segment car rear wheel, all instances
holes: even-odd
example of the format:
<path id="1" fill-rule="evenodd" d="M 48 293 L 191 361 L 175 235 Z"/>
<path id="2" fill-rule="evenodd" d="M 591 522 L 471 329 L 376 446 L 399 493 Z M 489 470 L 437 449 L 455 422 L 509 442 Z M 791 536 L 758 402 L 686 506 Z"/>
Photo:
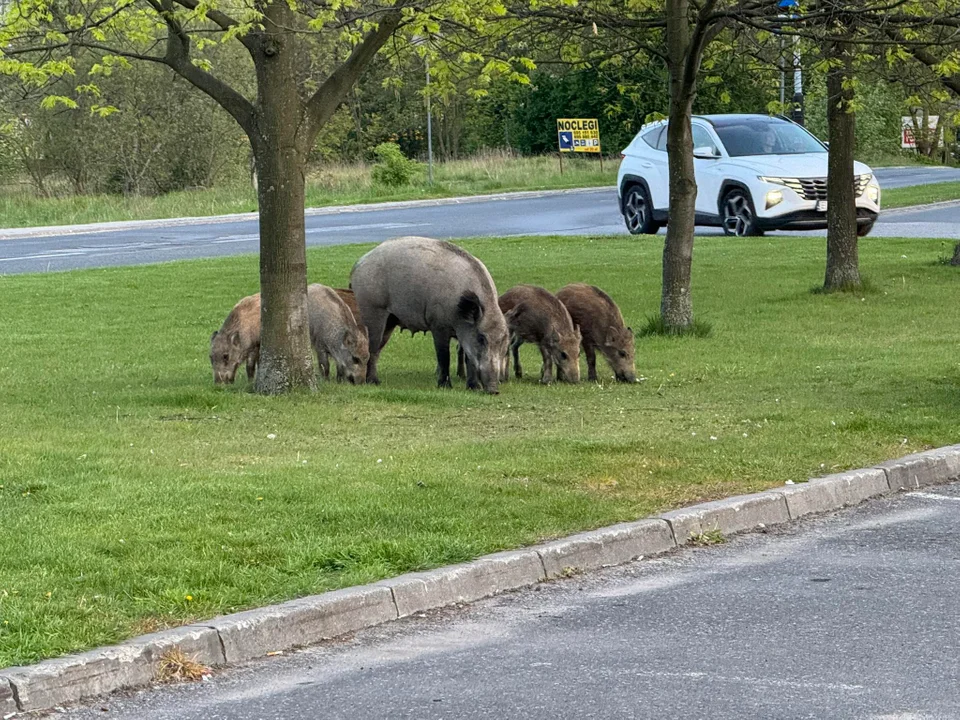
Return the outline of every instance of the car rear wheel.
<path id="1" fill-rule="evenodd" d="M 749 193 L 741 188 L 733 188 L 726 193 L 721 204 L 722 216 L 722 226 L 725 234 L 740 237 L 758 236 L 763 234 L 757 223 L 755 208 Z"/>
<path id="2" fill-rule="evenodd" d="M 644 187 L 639 185 L 633 185 L 628 188 L 623 204 L 623 216 L 628 231 L 632 234 L 655 234 L 660 227 L 653 219 L 653 208 L 648 195 Z"/>

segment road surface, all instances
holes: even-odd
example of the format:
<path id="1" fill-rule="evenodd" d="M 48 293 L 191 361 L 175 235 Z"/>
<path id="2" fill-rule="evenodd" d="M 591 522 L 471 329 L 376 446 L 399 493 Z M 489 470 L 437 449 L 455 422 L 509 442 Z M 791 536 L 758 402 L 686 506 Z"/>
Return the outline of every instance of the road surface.
<path id="1" fill-rule="evenodd" d="M 686 549 L 664 557 L 559 582 L 363 632 L 350 639 L 223 672 L 207 682 L 116 697 L 65 714 L 73 720 L 327 720 L 513 718 L 552 720 L 596 718 L 703 718 L 711 720 L 758 718 L 857 718 L 927 720 L 960 717 L 960 625 L 955 602 L 960 593 L 960 484 L 886 498 L 854 509 L 702 549 Z"/>
<path id="2" fill-rule="evenodd" d="M 374 207 L 306 216 L 307 243 L 311 246 L 383 241 L 392 237 L 415 234 L 447 239 L 483 236 L 603 234 L 626 233 L 618 208 L 615 189 L 601 188 L 590 192 L 494 200 L 475 199 L 461 204 L 381 209 Z M 258 252 L 257 220 L 247 219 L 161 226 L 134 225 L 120 230 L 58 234 L 16 239 L 0 239 L 0 274 L 54 271 L 116 265 L 127 265 Z M 960 206 L 944 209 L 882 215 L 873 233 L 877 236 L 938 237 L 960 240 Z M 889 168 L 876 171 L 885 187 L 960 179 L 960 170 L 945 168 Z M 720 232 L 709 228 L 701 230 L 706 235 Z"/>

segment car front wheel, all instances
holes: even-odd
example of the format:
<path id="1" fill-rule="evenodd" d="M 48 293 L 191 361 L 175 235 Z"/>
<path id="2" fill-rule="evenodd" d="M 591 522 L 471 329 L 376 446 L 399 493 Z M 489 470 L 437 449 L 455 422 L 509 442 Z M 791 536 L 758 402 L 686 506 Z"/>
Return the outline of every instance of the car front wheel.
<path id="1" fill-rule="evenodd" d="M 632 234 L 655 234 L 659 226 L 653 219 L 653 208 L 646 190 L 642 186 L 634 185 L 628 189 L 623 205 L 623 216 L 628 231 Z"/>
<path id="2" fill-rule="evenodd" d="M 869 223 L 858 224 L 857 229 L 857 237 L 864 237 L 868 235 L 872 230 L 874 226 L 875 222 L 873 221 L 867 222 Z"/>
<path id="3" fill-rule="evenodd" d="M 741 237 L 758 236 L 763 234 L 757 223 L 755 208 L 748 192 L 740 188 L 734 188 L 726 193 L 721 204 L 722 212 L 722 224 L 725 235 Z"/>

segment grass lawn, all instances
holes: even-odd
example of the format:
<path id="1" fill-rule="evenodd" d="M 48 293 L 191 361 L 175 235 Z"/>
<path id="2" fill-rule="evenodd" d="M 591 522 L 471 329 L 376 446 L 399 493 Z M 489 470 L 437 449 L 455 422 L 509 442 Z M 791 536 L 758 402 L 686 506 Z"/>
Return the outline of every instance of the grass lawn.
<path id="1" fill-rule="evenodd" d="M 230 389 L 214 389 L 207 357 L 209 336 L 239 297 L 257 289 L 255 256 L 45 275 L 0 277 L 4 345 L 0 377 L 0 666 L 26 663 L 184 622 L 456 561 L 703 500 L 780 485 L 960 440 L 960 356 L 957 351 L 958 270 L 936 262 L 953 247 L 940 241 L 864 239 L 860 259 L 873 290 L 864 296 L 811 294 L 825 267 L 822 238 L 697 238 L 694 287 L 698 316 L 714 326 L 708 339 L 645 338 L 638 341 L 639 383 L 540 387 L 533 378 L 506 384 L 499 396 L 435 389 L 432 343 L 428 337 L 396 336 L 383 354 L 381 388 L 325 385 L 315 394 L 266 399 L 247 392 L 245 379 Z M 631 237 L 538 238 L 468 241 L 464 245 L 487 263 L 501 290 L 523 280 L 556 289 L 574 279 L 598 284 L 614 295 L 634 329 L 658 306 L 662 241 Z M 310 279 L 342 287 L 363 246 L 310 250 Z M 539 371 L 534 349 L 525 345 L 527 369 Z"/>
<path id="2" fill-rule="evenodd" d="M 509 191 L 555 189 L 615 185 L 620 157 L 605 159 L 602 172 L 595 158 L 565 158 L 562 175 L 556 156 L 520 157 L 491 153 L 463 160 L 437 163 L 435 167 L 435 184 L 429 186 L 424 172 L 404 187 L 388 187 L 372 183 L 369 164 L 332 164 L 315 170 L 307 177 L 306 206 L 313 207 L 461 196 Z M 30 191 L 0 191 L 0 227 L 6 228 L 215 215 L 256 211 L 257 207 L 256 192 L 248 185 L 171 193 L 156 197 L 131 197 L 100 195 L 38 198 Z"/>
<path id="3" fill-rule="evenodd" d="M 939 183 L 884 190 L 881 197 L 882 207 L 888 209 L 944 201 L 960 200 L 960 182 L 945 182 Z"/>

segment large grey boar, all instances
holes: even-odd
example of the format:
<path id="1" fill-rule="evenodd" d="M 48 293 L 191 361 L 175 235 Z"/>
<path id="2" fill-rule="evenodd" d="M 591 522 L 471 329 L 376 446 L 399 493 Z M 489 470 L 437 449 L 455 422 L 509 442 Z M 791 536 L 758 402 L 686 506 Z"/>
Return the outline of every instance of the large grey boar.
<path id="1" fill-rule="evenodd" d="M 614 371 L 616 379 L 621 382 L 636 382 L 635 359 L 635 341 L 632 329 L 626 326 L 619 308 L 608 294 L 596 287 L 581 283 L 566 285 L 556 295 L 567 309 L 575 323 L 579 325 L 582 335 L 582 342 L 588 368 L 588 380 L 597 381 L 596 362 L 596 349 L 602 353 Z"/>
<path id="2" fill-rule="evenodd" d="M 499 305 L 506 318 L 510 334 L 510 347 L 513 353 L 516 378 L 522 378 L 522 368 L 520 363 L 519 348 L 525 341 L 536 344 L 540 350 L 543 361 L 540 382 L 546 384 L 553 382 L 553 365 L 556 364 L 558 380 L 575 383 L 580 381 L 579 358 L 581 335 L 563 304 L 552 293 L 541 287 L 530 285 L 518 285 L 500 296 Z"/>
<path id="3" fill-rule="evenodd" d="M 311 342 L 317 357 L 324 378 L 329 378 L 329 358 L 332 356 L 337 365 L 337 380 L 345 379 L 352 384 L 364 384 L 369 356 L 367 336 L 362 324 L 358 323 L 353 312 L 334 289 L 320 284 L 310 284 L 307 289 L 307 299 Z"/>
<path id="4" fill-rule="evenodd" d="M 454 337 L 465 351 L 467 368 L 467 386 L 472 389 L 482 388 L 489 393 L 497 393 L 508 340 L 506 323 L 498 305 L 497 291 L 489 272 L 479 260 L 457 246 L 439 240 L 417 237 L 407 237 L 384 242 L 359 259 L 352 270 L 351 282 L 361 314 L 367 326 L 371 351 L 366 382 L 379 383 L 377 363 L 385 329 L 392 318 L 401 326 L 413 332 L 430 332 L 433 337 L 437 359 L 437 381 L 439 387 L 450 387 L 450 342 Z"/>
<path id="5" fill-rule="evenodd" d="M 260 293 L 243 298 L 237 303 L 227 317 L 220 329 L 212 334 L 210 341 L 210 358 L 215 384 L 233 384 L 239 365 L 245 362 L 248 379 L 253 380 L 259 357 L 260 343 Z"/>

